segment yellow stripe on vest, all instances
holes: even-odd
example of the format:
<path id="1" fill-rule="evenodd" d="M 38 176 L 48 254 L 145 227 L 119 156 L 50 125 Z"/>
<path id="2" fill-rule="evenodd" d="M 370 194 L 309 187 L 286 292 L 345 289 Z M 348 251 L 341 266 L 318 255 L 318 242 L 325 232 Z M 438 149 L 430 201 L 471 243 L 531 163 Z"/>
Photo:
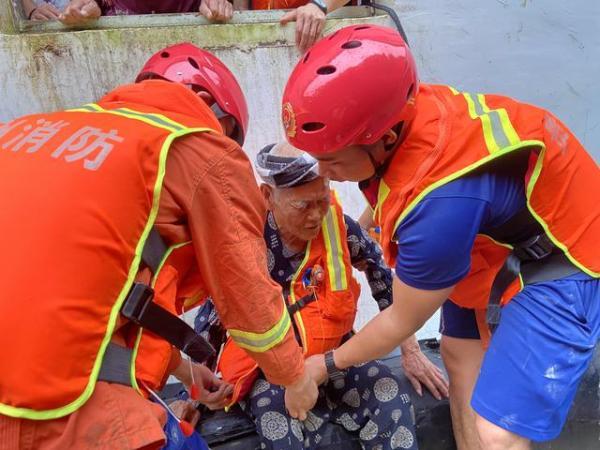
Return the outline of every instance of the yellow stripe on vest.
<path id="1" fill-rule="evenodd" d="M 391 191 L 389 187 L 385 182 L 383 178 L 379 179 L 379 184 L 377 196 L 377 203 L 374 209 L 373 213 L 373 217 L 376 223 L 381 223 L 381 213 L 382 209 L 381 207 L 387 198 Z"/>
<path id="2" fill-rule="evenodd" d="M 306 248 L 304 257 L 300 265 L 294 274 L 290 283 L 290 305 L 296 304 L 297 300 L 294 287 L 299 277 L 301 277 L 308 260 L 310 256 L 311 250 L 311 241 L 309 241 Z M 307 340 L 306 329 L 303 322 L 300 310 L 297 310 L 294 316 L 301 336 L 303 352 L 305 355 L 308 349 Z"/>
<path id="3" fill-rule="evenodd" d="M 173 133 L 185 130 L 189 130 L 189 128 L 172 120 L 161 114 L 145 113 L 136 111 L 126 108 L 119 108 L 112 110 L 103 109 L 100 105 L 94 103 L 90 103 L 79 108 L 70 110 L 68 112 L 94 112 L 112 114 L 127 118 L 138 120 L 155 127 L 161 128 Z"/>
<path id="4" fill-rule="evenodd" d="M 257 353 L 265 352 L 277 345 L 284 339 L 291 326 L 291 320 L 286 307 L 284 303 L 281 317 L 277 324 L 270 329 L 263 333 L 255 333 L 232 329 L 228 330 L 231 337 L 238 346 L 247 350 Z"/>
<path id="5" fill-rule="evenodd" d="M 327 270 L 332 291 L 339 291 L 347 289 L 347 283 L 346 270 L 343 258 L 343 251 L 340 234 L 340 226 L 336 212 L 335 206 L 331 205 L 326 215 L 323 220 L 322 228 L 324 241 L 327 252 Z"/>
<path id="6" fill-rule="evenodd" d="M 507 112 L 504 108 L 491 110 L 487 106 L 484 94 L 476 94 L 462 93 L 467 103 L 469 114 L 472 119 L 478 119 L 482 122 L 483 133 L 487 148 L 490 154 L 496 153 L 500 150 L 510 146 L 516 145 L 521 141 L 508 116 Z"/>
<path id="7" fill-rule="evenodd" d="M 66 112 L 102 112 L 103 110 L 99 105 L 92 103 L 81 106 L 81 107 L 78 108 L 66 110 Z"/>

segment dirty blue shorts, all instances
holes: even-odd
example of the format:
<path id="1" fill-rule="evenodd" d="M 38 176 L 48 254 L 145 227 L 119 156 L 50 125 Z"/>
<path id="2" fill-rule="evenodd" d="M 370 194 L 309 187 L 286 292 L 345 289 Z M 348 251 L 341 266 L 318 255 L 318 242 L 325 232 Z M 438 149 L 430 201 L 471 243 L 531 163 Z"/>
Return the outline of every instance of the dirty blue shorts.
<path id="1" fill-rule="evenodd" d="M 502 318 L 486 353 L 472 399 L 472 406 L 479 415 L 498 426 L 535 441 L 551 440 L 560 434 L 580 381 L 590 362 L 600 335 L 600 281 L 580 273 L 559 280 L 529 285 L 512 300 L 502 311 Z"/>
<path id="2" fill-rule="evenodd" d="M 480 336 L 475 313 L 475 309 L 465 308 L 457 305 L 450 300 L 446 300 L 442 306 L 440 317 L 440 322 L 439 331 L 441 335 L 455 338 L 468 339 L 474 339 L 479 340 Z"/>

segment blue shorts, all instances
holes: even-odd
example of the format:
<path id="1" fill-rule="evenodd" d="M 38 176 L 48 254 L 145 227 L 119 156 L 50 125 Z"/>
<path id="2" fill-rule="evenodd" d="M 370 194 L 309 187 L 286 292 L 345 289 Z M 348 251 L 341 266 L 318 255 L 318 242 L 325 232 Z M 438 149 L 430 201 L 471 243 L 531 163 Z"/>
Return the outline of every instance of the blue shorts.
<path id="1" fill-rule="evenodd" d="M 498 426 L 535 441 L 549 440 L 558 436 L 563 426 L 580 381 L 588 366 L 600 336 L 600 281 L 583 274 L 577 274 L 563 279 L 526 286 L 503 310 L 501 320 L 486 353 L 472 399 L 472 406 L 479 415 Z"/>
<path id="2" fill-rule="evenodd" d="M 440 317 L 440 323 L 439 332 L 444 336 L 465 339 L 480 339 L 480 335 L 474 310 L 458 306 L 450 300 L 446 300 L 442 306 Z"/>

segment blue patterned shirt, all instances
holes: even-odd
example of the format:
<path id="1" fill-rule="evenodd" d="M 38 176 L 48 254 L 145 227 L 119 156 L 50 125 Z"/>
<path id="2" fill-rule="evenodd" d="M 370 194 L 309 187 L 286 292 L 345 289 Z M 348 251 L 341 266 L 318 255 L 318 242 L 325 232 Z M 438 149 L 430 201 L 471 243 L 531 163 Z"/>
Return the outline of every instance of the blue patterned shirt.
<path id="1" fill-rule="evenodd" d="M 392 274 L 390 269 L 385 266 L 379 245 L 362 229 L 358 223 L 345 214 L 344 219 L 347 232 L 347 243 L 351 258 L 351 264 L 359 270 L 364 272 L 368 281 L 372 295 L 378 304 L 380 310 L 384 309 L 392 303 Z M 268 268 L 271 278 L 281 286 L 285 297 L 289 296 L 290 283 L 296 271 L 304 258 L 304 251 L 298 252 L 290 251 L 283 243 L 276 223 L 273 214 L 269 211 L 264 230 L 264 236 L 267 248 L 267 254 Z"/>

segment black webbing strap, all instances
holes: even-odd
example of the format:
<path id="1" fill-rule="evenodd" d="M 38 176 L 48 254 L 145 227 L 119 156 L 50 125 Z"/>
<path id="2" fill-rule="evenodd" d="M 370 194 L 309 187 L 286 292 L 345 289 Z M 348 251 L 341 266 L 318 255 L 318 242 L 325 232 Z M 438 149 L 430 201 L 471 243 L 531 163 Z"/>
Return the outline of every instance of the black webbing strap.
<path id="1" fill-rule="evenodd" d="M 139 326 L 165 340 L 198 362 L 202 362 L 214 354 L 215 350 L 209 342 L 197 333 L 184 321 L 177 316 L 153 302 L 154 296 L 154 290 L 149 286 L 143 283 L 134 283 L 121 309 L 121 314 Z M 142 254 L 142 260 L 152 271 L 155 276 L 168 250 L 169 249 L 154 226 L 147 238 Z"/>
<path id="2" fill-rule="evenodd" d="M 99 381 L 104 381 L 112 383 L 116 383 L 128 386 L 131 386 L 131 376 L 132 350 L 110 342 L 105 352 L 98 378 Z"/>
<path id="3" fill-rule="evenodd" d="M 501 307 L 500 303 L 502 295 L 508 287 L 516 278 L 520 272 L 520 260 L 511 252 L 508 256 L 504 264 L 497 274 L 493 282 L 487 307 L 486 314 L 486 321 L 492 333 L 495 331 L 499 323 L 501 315 Z"/>
<path id="4" fill-rule="evenodd" d="M 493 281 L 486 313 L 486 320 L 493 334 L 500 321 L 501 313 L 501 297 L 504 292 L 520 273 L 524 285 L 559 279 L 579 272 L 578 268 L 572 264 L 562 251 L 558 250 L 545 233 L 533 237 L 521 244 L 515 246 Z"/>
<path id="5" fill-rule="evenodd" d="M 135 282 L 121 310 L 121 314 L 136 324 L 162 338 L 198 362 L 202 362 L 216 353 L 211 344 L 205 339 L 194 331 L 185 321 L 153 302 L 154 292 L 150 287 L 142 283 Z"/>
<path id="6" fill-rule="evenodd" d="M 288 308 L 288 313 L 289 313 L 291 317 L 292 315 L 299 311 L 307 305 L 315 301 L 317 296 L 313 293 L 310 294 L 305 296 L 301 298 L 296 302 L 294 304 L 288 305 L 287 310 Z"/>
<path id="7" fill-rule="evenodd" d="M 142 251 L 142 260 L 151 270 L 153 274 L 156 274 L 164 257 L 167 252 L 168 248 L 167 246 L 158 232 L 153 226 L 148 236 Z"/>

